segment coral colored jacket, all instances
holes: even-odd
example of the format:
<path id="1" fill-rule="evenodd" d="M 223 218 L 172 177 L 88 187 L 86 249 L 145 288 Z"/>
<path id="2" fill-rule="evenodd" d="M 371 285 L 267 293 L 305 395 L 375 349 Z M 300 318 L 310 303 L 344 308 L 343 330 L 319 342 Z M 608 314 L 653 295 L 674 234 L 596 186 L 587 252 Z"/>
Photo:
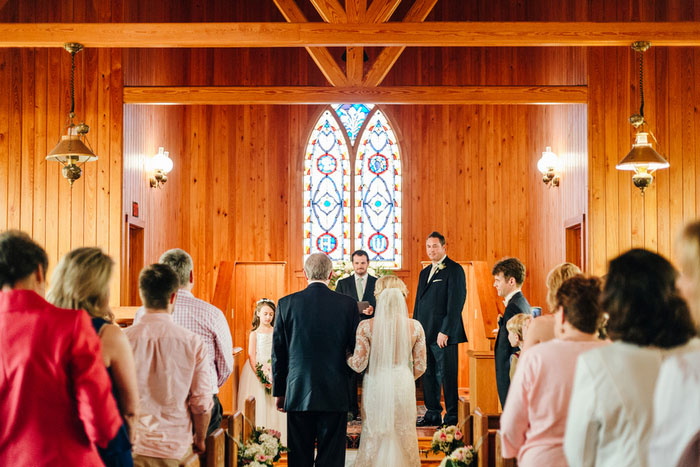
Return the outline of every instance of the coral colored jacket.
<path id="1" fill-rule="evenodd" d="M 115 435 L 122 422 L 112 393 L 110 380 L 102 359 L 100 342 L 92 326 L 88 314 L 81 310 L 68 310 L 54 307 L 33 291 L 25 290 L 0 291 L 0 465 L 65 466 L 71 465 L 82 466 L 103 465 L 94 444 L 104 447 Z"/>

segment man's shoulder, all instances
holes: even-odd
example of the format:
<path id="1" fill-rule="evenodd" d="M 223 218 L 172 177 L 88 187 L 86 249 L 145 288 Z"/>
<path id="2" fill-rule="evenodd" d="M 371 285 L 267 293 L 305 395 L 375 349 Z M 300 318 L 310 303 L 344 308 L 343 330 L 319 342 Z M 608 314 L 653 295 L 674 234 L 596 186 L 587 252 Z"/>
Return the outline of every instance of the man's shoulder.
<path id="1" fill-rule="evenodd" d="M 203 313 L 213 315 L 223 313 L 220 309 L 210 303 L 191 295 L 182 295 L 178 297 L 173 309 L 176 311 L 194 308 Z"/>
<path id="2" fill-rule="evenodd" d="M 522 292 L 523 291 L 519 291 L 513 298 L 509 303 L 521 310 L 520 312 L 530 314 L 531 312 L 531 308 L 529 303 Z"/>

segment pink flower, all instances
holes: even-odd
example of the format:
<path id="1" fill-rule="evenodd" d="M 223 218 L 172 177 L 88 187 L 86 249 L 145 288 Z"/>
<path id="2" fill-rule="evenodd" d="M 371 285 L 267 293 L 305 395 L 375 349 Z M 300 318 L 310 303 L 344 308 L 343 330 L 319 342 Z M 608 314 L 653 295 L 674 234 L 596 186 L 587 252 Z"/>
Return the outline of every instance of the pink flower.
<path id="1" fill-rule="evenodd" d="M 443 432 L 441 433 L 440 434 L 440 440 L 442 441 L 446 441 L 447 437 L 445 433 Z"/>
<path id="2" fill-rule="evenodd" d="M 461 439 L 463 435 L 461 431 L 459 430 L 457 430 L 454 435 L 456 440 L 460 440 Z"/>
<path id="3" fill-rule="evenodd" d="M 255 457 L 256 461 L 261 462 L 266 462 L 268 457 L 262 454 L 257 454 Z"/>

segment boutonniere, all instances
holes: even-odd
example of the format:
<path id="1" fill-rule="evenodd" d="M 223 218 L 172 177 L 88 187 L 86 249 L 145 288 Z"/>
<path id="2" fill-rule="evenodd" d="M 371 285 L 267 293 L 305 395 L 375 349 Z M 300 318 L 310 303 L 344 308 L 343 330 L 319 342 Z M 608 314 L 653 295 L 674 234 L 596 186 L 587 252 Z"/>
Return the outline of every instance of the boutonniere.
<path id="1" fill-rule="evenodd" d="M 439 263 L 438 266 L 438 270 L 442 270 L 446 268 L 446 265 L 443 263 Z"/>

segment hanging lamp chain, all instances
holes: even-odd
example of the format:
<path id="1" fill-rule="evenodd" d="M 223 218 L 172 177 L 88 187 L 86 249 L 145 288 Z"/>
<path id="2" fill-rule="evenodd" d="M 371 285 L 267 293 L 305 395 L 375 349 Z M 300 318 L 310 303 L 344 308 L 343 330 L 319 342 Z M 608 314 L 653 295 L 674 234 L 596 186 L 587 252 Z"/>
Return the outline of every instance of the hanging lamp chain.
<path id="1" fill-rule="evenodd" d="M 643 75 L 644 52 L 652 45 L 647 41 L 639 41 L 632 44 L 632 49 L 640 53 L 640 59 L 639 72 L 640 76 L 639 80 L 640 96 L 640 108 L 639 113 L 631 116 L 629 120 L 632 125 L 637 129 L 646 123 L 644 119 L 644 98 Z"/>

